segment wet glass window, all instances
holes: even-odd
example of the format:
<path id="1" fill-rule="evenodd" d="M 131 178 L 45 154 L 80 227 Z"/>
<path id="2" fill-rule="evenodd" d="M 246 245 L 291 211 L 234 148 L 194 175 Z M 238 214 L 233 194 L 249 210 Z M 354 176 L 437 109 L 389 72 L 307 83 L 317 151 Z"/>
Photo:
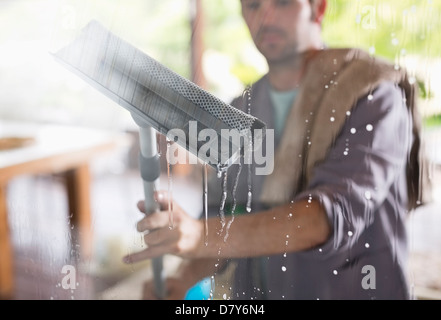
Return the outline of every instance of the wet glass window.
<path id="1" fill-rule="evenodd" d="M 145 299 L 144 283 L 160 277 L 174 276 L 183 259 L 171 254 L 130 264 L 124 262 L 123 257 L 147 249 L 143 233 L 137 230 L 137 223 L 145 217 L 136 204 L 146 198 L 146 190 L 165 190 L 189 216 L 203 221 L 202 241 L 207 241 L 209 234 L 216 231 L 208 227 L 208 217 L 217 218 L 227 246 L 234 220 L 257 209 L 253 205 L 260 191 L 252 186 L 262 178 L 251 179 L 252 169 L 246 162 L 247 150 L 262 138 L 260 119 L 251 116 L 253 104 L 251 86 L 269 71 L 268 63 L 255 46 L 242 16 L 240 0 L 134 0 L 129 2 L 102 0 L 84 2 L 44 0 L 7 0 L 0 3 L 0 299 L 60 300 Z M 441 14 L 441 2 L 433 0 L 415 1 L 329 0 L 321 24 L 324 46 L 328 48 L 360 48 L 369 56 L 386 60 L 397 70 L 406 69 L 410 85 L 414 85 L 418 111 L 421 116 L 421 133 L 428 163 L 424 168 L 432 184 L 429 203 L 411 210 L 405 222 L 408 234 L 409 276 L 412 293 L 417 299 L 441 299 L 441 234 L 438 227 L 441 221 Z M 57 60 L 56 53 L 78 39 L 91 21 L 98 21 L 102 27 L 178 75 L 181 82 L 166 77 L 170 99 L 164 99 L 155 81 L 162 81 L 163 69 L 153 64 L 152 71 L 125 51 L 119 61 L 105 49 L 107 60 L 101 64 L 95 61 L 89 75 L 85 77 L 71 68 L 95 58 L 99 49 L 84 50 L 71 66 Z M 226 266 L 216 257 L 212 263 L 215 274 L 199 278 L 184 296 L 189 300 L 227 300 L 245 297 L 233 292 L 236 264 L 233 258 Z M 354 151 L 351 138 L 375 132 L 376 127 L 369 123 L 361 127 L 348 127 L 347 139 L 333 156 L 349 158 Z M 245 162 L 226 171 L 225 164 L 208 166 L 199 159 L 219 159 L 237 143 L 241 147 L 225 162 L 241 157 Z M 145 135 L 131 105 L 141 105 L 152 121 L 146 124 L 157 128 L 149 137 L 150 149 L 146 148 Z M 267 162 L 272 147 L 267 143 L 258 155 L 261 177 L 273 169 Z M 362 190 L 359 197 L 367 203 L 375 203 L 378 190 Z M 285 114 L 299 91 L 293 90 L 288 93 L 289 99 L 278 99 Z M 253 297 L 264 297 L 272 290 L 261 283 L 254 286 Z M 339 119 L 336 108 L 330 107 L 325 126 L 333 126 Z M 220 137 L 221 129 L 235 129 L 223 151 Z M 284 257 L 293 235 L 284 233 L 280 246 Z M 322 90 L 331 90 L 337 84 L 331 74 L 323 82 Z M 243 1 L 256 10 L 274 0 Z M 343 241 L 349 242 L 360 235 L 355 230 L 344 230 Z M 305 148 L 313 148 L 313 134 L 305 130 Z M 277 270 L 282 278 L 292 271 L 292 266 L 283 264 Z M 244 102 L 240 111 L 229 109 L 236 96 Z M 213 203 L 209 198 L 213 182 L 221 192 Z M 270 29 L 266 37 L 268 43 L 277 42 L 279 35 Z M 287 11 L 296 3 L 310 5 L 308 1 L 288 1 L 282 4 Z M 312 112 L 299 122 L 307 128 L 315 117 Z M 90 38 L 88 42 L 107 47 L 109 38 L 98 40 Z M 264 257 L 254 265 L 254 270 L 267 267 Z M 366 93 L 365 103 L 376 99 L 376 91 Z M 197 119 L 198 127 L 184 127 L 188 119 Z M 167 217 L 170 229 L 174 228 L 175 218 L 171 212 Z M 338 277 L 341 270 L 332 267 L 328 275 Z M 367 266 L 362 274 L 373 275 L 375 270 Z M 375 245 L 365 240 L 364 249 L 375 249 Z M 186 105 L 185 115 L 173 105 Z M 272 9 L 271 14 L 280 14 L 280 4 Z M 371 279 L 361 277 L 367 287 L 372 286 Z M 173 203 L 169 201 L 164 211 L 173 211 Z M 143 76 L 143 72 L 161 74 L 157 77 Z M 310 205 L 314 196 L 306 195 L 305 200 Z M 317 248 L 317 254 L 323 254 L 326 248 Z M 283 127 L 286 116 L 276 124 Z M 345 209 L 333 204 L 335 211 Z M 350 119 L 352 110 L 344 113 Z M 295 155 L 303 163 L 302 155 Z"/>

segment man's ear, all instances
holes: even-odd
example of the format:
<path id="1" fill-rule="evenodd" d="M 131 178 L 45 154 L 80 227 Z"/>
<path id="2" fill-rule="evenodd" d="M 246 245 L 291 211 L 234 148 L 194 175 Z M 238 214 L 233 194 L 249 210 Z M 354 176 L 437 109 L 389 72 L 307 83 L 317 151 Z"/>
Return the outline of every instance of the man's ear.
<path id="1" fill-rule="evenodd" d="M 326 11 L 327 5 L 327 0 L 313 0 L 312 3 L 312 8 L 313 14 L 312 19 L 313 21 L 318 23 L 321 25 L 323 19 Z"/>

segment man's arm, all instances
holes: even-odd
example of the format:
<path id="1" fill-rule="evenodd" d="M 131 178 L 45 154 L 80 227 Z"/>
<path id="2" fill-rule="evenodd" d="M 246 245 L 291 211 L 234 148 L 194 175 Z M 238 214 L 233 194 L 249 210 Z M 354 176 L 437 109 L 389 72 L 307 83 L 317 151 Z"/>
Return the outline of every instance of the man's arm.
<path id="1" fill-rule="evenodd" d="M 311 249 L 322 244 L 328 240 L 331 235 L 331 228 L 327 216 L 319 202 L 314 199 L 305 199 L 257 213 L 235 217 L 228 217 L 223 228 L 218 219 L 214 218 L 209 219 L 209 226 L 214 232 L 209 233 L 208 245 L 201 252 L 206 256 L 216 253 L 219 257 L 238 258 L 264 256 Z M 234 219 L 229 228 L 229 222 Z"/>
<path id="2" fill-rule="evenodd" d="M 258 213 L 233 217 L 228 217 L 224 223 L 217 217 L 208 219 L 208 238 L 205 239 L 204 221 L 191 218 L 178 204 L 174 203 L 174 228 L 170 229 L 168 221 L 168 212 L 164 211 L 147 216 L 138 223 L 138 231 L 149 233 L 143 236 L 148 247 L 142 251 L 125 257 L 125 262 L 135 262 L 167 254 L 173 254 L 184 258 L 199 259 L 212 258 L 216 259 L 231 258 L 252 257 L 304 250 L 313 248 L 327 241 L 331 235 L 331 229 L 327 215 L 318 201 L 314 199 L 305 199 Z M 158 197 L 158 201 L 162 207 L 166 207 L 168 202 L 165 194 L 161 193 Z"/>
<path id="3" fill-rule="evenodd" d="M 208 218 L 208 238 L 193 249 L 176 245 L 177 250 L 171 253 L 178 255 L 190 257 L 202 257 L 191 259 L 183 259 L 176 273 L 169 277 L 166 284 L 167 290 L 167 298 L 175 300 L 184 298 L 187 291 L 195 284 L 204 278 L 221 272 L 227 263 L 225 258 L 236 258 L 258 256 L 310 249 L 324 242 L 330 237 L 331 229 L 325 214 L 317 201 L 308 199 L 260 213 L 235 217 L 231 225 L 227 227 L 234 217 L 230 217 L 221 224 L 220 218 Z M 157 254 L 161 248 L 167 248 L 165 244 L 152 247 L 139 253 L 130 256 L 130 261 L 134 262 L 148 258 L 152 253 Z M 151 282 L 144 290 L 144 299 L 155 299 Z"/>

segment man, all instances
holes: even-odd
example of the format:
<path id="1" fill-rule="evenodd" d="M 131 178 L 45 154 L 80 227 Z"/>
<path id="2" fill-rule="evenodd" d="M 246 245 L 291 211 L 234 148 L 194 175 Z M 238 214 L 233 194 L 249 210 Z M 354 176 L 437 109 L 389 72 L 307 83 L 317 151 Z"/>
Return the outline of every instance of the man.
<path id="1" fill-rule="evenodd" d="M 218 216 L 207 219 L 209 237 L 205 238 L 204 221 L 191 218 L 175 203 L 173 207 L 174 229 L 169 229 L 168 214 L 162 212 L 147 217 L 138 223 L 138 231 L 150 231 L 145 237 L 148 249 L 125 258 L 128 263 L 172 253 L 185 258 L 176 276 L 168 280 L 169 299 L 182 299 L 189 288 L 204 277 L 219 272 L 228 260 L 237 263 L 230 299 L 410 299 L 406 262 L 407 247 L 405 220 L 409 210 L 416 205 L 418 162 L 419 140 L 412 87 L 402 70 L 370 56 L 359 50 L 325 48 L 321 35 L 321 24 L 326 8 L 326 0 L 241 0 L 242 13 L 256 46 L 268 61 L 269 73 L 251 87 L 250 101 L 238 98 L 234 103 L 238 108 L 251 108 L 251 113 L 276 131 L 274 172 L 268 176 L 253 176 L 253 206 L 250 214 L 227 216 L 225 223 L 219 223 Z M 248 200 L 247 183 L 241 179 L 235 201 L 243 205 Z M 166 211 L 168 201 L 166 193 L 158 193 L 158 201 Z M 209 191 L 218 202 L 220 193 Z"/>

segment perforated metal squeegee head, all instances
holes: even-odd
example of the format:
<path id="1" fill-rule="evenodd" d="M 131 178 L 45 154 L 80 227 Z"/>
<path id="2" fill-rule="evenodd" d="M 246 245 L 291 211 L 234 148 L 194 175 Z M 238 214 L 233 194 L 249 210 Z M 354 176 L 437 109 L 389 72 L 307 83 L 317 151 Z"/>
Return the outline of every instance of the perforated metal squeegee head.
<path id="1" fill-rule="evenodd" d="M 177 143 L 198 157 L 203 161 L 217 168 L 221 166 L 225 168 L 229 166 L 237 160 L 243 152 L 244 139 L 240 139 L 239 143 L 221 133 L 223 129 L 233 130 L 244 137 L 251 133 L 254 142 L 258 137 L 253 135 L 264 135 L 265 130 L 253 130 L 265 128 L 265 124 L 258 119 L 227 104 L 208 92 L 164 66 L 146 54 L 110 32 L 99 23 L 95 21 L 91 21 L 74 41 L 54 54 L 56 59 L 100 91 L 123 107 L 127 109 L 135 116 L 165 136 L 171 129 L 181 129 L 185 134 L 185 140 L 178 139 Z M 217 132 L 217 138 L 210 142 L 217 144 L 212 150 L 218 150 L 217 154 L 207 153 L 198 153 L 199 148 L 209 142 L 198 140 L 196 145 L 190 142 L 190 135 L 195 133 L 189 132 L 190 121 L 195 121 L 197 125 L 197 132 L 209 128 Z M 227 150 L 220 147 L 225 141 L 230 146 Z"/>

